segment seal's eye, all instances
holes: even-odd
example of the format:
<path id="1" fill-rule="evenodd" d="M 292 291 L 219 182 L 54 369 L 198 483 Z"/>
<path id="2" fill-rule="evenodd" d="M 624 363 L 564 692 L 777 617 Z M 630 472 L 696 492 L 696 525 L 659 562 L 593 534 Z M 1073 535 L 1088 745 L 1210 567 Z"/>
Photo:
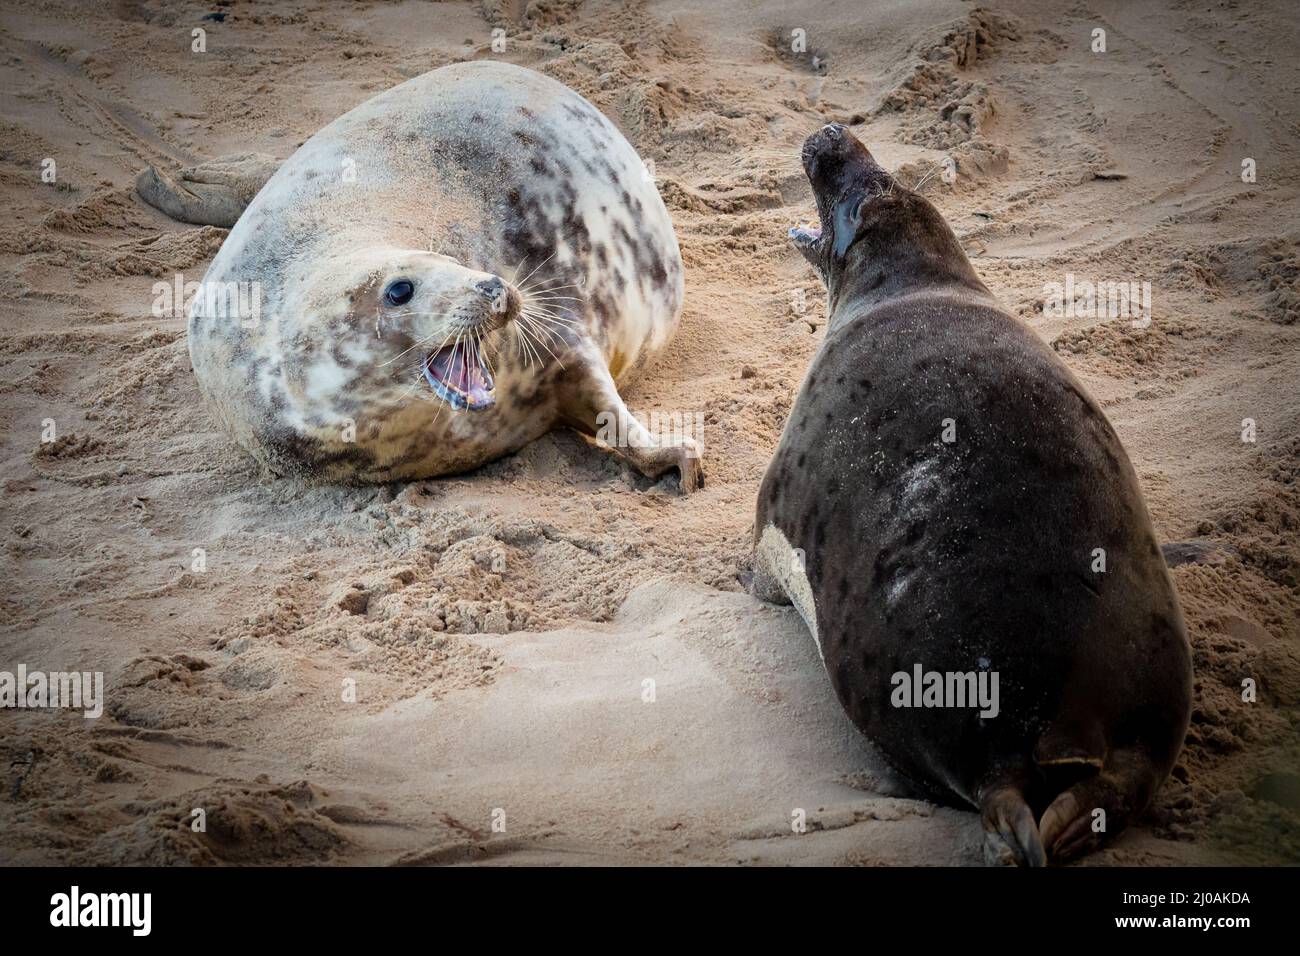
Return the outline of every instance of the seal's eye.
<path id="1" fill-rule="evenodd" d="M 386 304 L 397 306 L 403 305 L 410 301 L 414 293 L 414 284 L 408 279 L 397 279 L 389 283 L 383 294 Z"/>

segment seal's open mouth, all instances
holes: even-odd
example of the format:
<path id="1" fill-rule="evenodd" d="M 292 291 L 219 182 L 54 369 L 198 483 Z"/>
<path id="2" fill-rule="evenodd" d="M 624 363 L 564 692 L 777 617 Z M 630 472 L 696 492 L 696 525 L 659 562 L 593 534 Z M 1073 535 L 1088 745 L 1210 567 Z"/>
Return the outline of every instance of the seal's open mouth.
<path id="1" fill-rule="evenodd" d="M 425 363 L 424 373 L 427 380 L 438 395 L 457 409 L 480 410 L 491 407 L 494 403 L 494 381 L 483 360 L 480 344 L 461 342 L 432 354 Z"/>
<path id="2" fill-rule="evenodd" d="M 822 227 L 816 223 L 810 225 L 801 223 L 789 229 L 789 237 L 800 247 L 813 246 L 822 237 Z"/>

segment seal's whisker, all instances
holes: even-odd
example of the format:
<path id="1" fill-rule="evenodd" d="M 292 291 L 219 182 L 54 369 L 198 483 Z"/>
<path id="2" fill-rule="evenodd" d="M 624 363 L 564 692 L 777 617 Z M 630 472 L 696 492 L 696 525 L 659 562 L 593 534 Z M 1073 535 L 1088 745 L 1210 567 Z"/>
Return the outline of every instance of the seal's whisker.
<path id="1" fill-rule="evenodd" d="M 531 318 L 539 321 L 544 325 L 554 325 L 568 329 L 575 328 L 576 320 L 562 314 L 536 309 L 522 310 Z"/>
<path id="2" fill-rule="evenodd" d="M 554 343 L 557 347 L 564 348 L 570 345 L 569 340 L 547 324 L 544 320 L 540 320 L 530 315 L 529 320 L 534 330 L 535 338 L 539 335 L 544 336 L 547 341 Z M 564 329 L 572 334 L 574 330 Z"/>
<path id="3" fill-rule="evenodd" d="M 575 330 L 579 325 L 579 319 L 558 313 L 534 309 L 525 310 L 530 317 L 541 320 L 546 324 L 553 324 L 569 330 Z"/>
<path id="4" fill-rule="evenodd" d="M 532 287 L 524 289 L 520 289 L 521 296 L 525 299 L 535 298 L 542 295 L 565 294 L 570 292 L 574 292 L 576 297 L 580 298 L 583 291 L 580 287 L 569 285 L 562 285 L 550 287 Z"/>
<path id="5" fill-rule="evenodd" d="M 457 358 L 458 350 L 460 349 L 465 330 L 460 328 L 457 332 L 455 341 L 452 346 L 452 358 L 453 366 Z M 433 423 L 436 424 L 444 406 L 450 407 L 451 403 L 444 395 L 439 394 L 440 403 L 437 411 L 435 414 Z"/>
<path id="6" fill-rule="evenodd" d="M 541 362 L 542 357 L 537 350 L 537 345 L 545 346 L 538 334 L 538 326 L 531 316 L 525 316 L 521 312 L 517 323 L 524 334 L 525 339 L 533 346 L 533 350 L 537 357 L 538 362 Z"/>
<path id="7" fill-rule="evenodd" d="M 414 393 L 421 383 L 420 372 L 418 367 L 414 370 L 417 376 L 413 382 L 395 399 L 381 408 L 380 412 L 383 413 L 395 407 L 403 402 Z"/>
<path id="8" fill-rule="evenodd" d="M 525 288 L 521 287 L 521 292 L 535 293 L 540 292 L 546 293 L 557 292 L 562 290 L 571 289 L 582 291 L 583 287 L 577 284 L 570 283 L 568 284 L 547 286 L 545 285 L 535 284 Z"/>
<path id="9" fill-rule="evenodd" d="M 569 329 L 576 329 L 580 327 L 580 319 L 568 315 L 535 308 L 524 309 L 531 317 L 545 320 L 550 323 Z"/>
<path id="10" fill-rule="evenodd" d="M 943 165 L 943 160 L 935 164 L 912 188 L 912 192 L 919 192 L 924 185 Z M 890 190 L 892 194 L 893 185 L 893 181 L 891 181 Z"/>
<path id="11" fill-rule="evenodd" d="M 534 359 L 539 367 L 544 364 L 539 353 L 531 341 L 532 335 L 528 330 L 526 323 L 517 322 L 515 326 L 517 334 L 517 339 L 521 353 L 525 356 L 528 366 L 531 367 Z"/>
<path id="12" fill-rule="evenodd" d="M 549 330 L 544 325 L 529 317 L 527 321 L 532 328 L 535 341 L 563 368 L 564 363 L 548 343 L 547 339 L 562 350 L 568 343 L 556 335 L 553 330 Z M 539 332 L 546 335 L 546 339 L 543 339 Z"/>
<path id="13" fill-rule="evenodd" d="M 392 312 L 388 313 L 388 317 L 393 318 L 406 318 L 410 317 L 425 318 L 443 318 L 455 313 L 453 309 L 445 312 L 435 312 L 420 310 L 404 310 L 399 312 Z"/>
<path id="14" fill-rule="evenodd" d="M 525 333 L 521 329 L 517 329 L 515 339 L 518 352 L 525 365 L 525 367 L 531 369 L 534 364 L 534 354 L 528 346 Z M 537 358 L 538 364 L 540 364 L 540 358 Z"/>
<path id="15" fill-rule="evenodd" d="M 381 409 L 381 413 L 386 412 L 400 404 L 413 394 L 420 384 L 419 378 L 411 383 L 400 396 L 392 402 L 386 405 Z"/>
<path id="16" fill-rule="evenodd" d="M 534 274 L 544 265 L 553 258 L 558 250 L 557 248 L 528 273 L 524 278 L 516 282 L 516 286 L 521 286 L 525 284 L 530 277 Z"/>
<path id="17" fill-rule="evenodd" d="M 404 350 L 392 359 L 383 363 L 378 367 L 384 367 L 399 360 L 411 351 L 425 344 L 435 338 L 439 333 L 435 332 L 417 341 L 411 346 Z M 396 317 L 405 317 L 412 316 L 426 318 L 443 318 L 452 313 L 435 313 L 409 312 L 400 314 Z"/>
<path id="18" fill-rule="evenodd" d="M 512 266 L 506 265 L 510 272 L 510 277 L 509 281 L 517 285 L 519 276 L 522 271 L 527 265 L 528 257 L 524 256 L 518 263 Z M 505 277 L 504 271 L 501 276 Z"/>
<path id="19" fill-rule="evenodd" d="M 396 406 L 414 393 L 421 386 L 425 383 L 425 375 L 424 371 L 425 359 L 422 359 L 411 368 L 415 375 L 415 382 L 404 393 L 391 403 L 384 407 L 384 411 Z M 452 330 L 447 330 L 444 334 L 438 348 L 433 350 L 435 352 L 440 351 L 452 334 Z"/>
<path id="20" fill-rule="evenodd" d="M 553 259 L 558 251 L 558 247 L 543 259 L 522 279 L 520 284 L 527 284 L 528 280 L 552 259 Z"/>
<path id="21" fill-rule="evenodd" d="M 385 411 L 403 402 L 414 393 L 421 383 L 419 370 L 416 369 L 417 376 L 398 398 L 386 406 L 383 410 Z"/>
<path id="22" fill-rule="evenodd" d="M 576 324 L 571 320 L 559 315 L 548 315 L 544 312 L 537 312 L 529 311 L 528 314 L 529 319 L 537 319 L 544 325 L 557 325 L 564 329 L 573 329 L 577 328 Z"/>
<path id="23" fill-rule="evenodd" d="M 557 303 L 537 300 L 526 300 L 522 306 L 523 310 L 528 311 L 541 311 L 564 315 L 569 315 L 569 311 L 574 307 L 561 303 Z"/>
<path id="24" fill-rule="evenodd" d="M 569 318 L 577 322 L 577 318 L 559 310 L 567 309 L 567 306 L 559 305 L 552 305 L 543 303 L 535 305 L 530 302 L 524 306 L 524 311 L 537 312 Z"/>
<path id="25" fill-rule="evenodd" d="M 526 300 L 531 303 L 536 302 L 550 303 L 555 302 L 579 302 L 583 300 L 575 297 L 561 296 L 531 296 Z"/>
<path id="26" fill-rule="evenodd" d="M 520 286 L 521 290 L 526 289 L 533 292 L 550 292 L 565 289 L 582 290 L 583 286 L 579 283 L 565 282 L 565 275 L 541 279 L 525 286 Z"/>
<path id="27" fill-rule="evenodd" d="M 524 350 L 521 332 L 516 323 L 511 329 L 509 334 L 506 338 L 513 342 L 516 354 L 519 356 L 520 361 L 524 362 L 526 368 L 532 364 L 528 361 L 528 357 Z"/>
<path id="28" fill-rule="evenodd" d="M 388 362 L 383 363 L 378 367 L 383 367 L 396 361 L 411 351 L 421 346 L 426 344 L 437 336 L 437 331 L 418 341 Z M 442 318 L 451 313 L 436 314 L 428 313 L 411 313 L 414 315 L 426 316 L 432 318 Z M 441 350 L 442 346 L 440 344 L 439 348 L 431 351 L 437 352 Z M 450 332 L 446 334 L 449 336 Z"/>
<path id="29" fill-rule="evenodd" d="M 494 383 L 497 376 L 494 360 L 499 361 L 504 361 L 504 355 L 499 340 L 495 337 L 490 339 L 485 336 L 481 343 L 482 353 L 482 358 Z"/>
<path id="30" fill-rule="evenodd" d="M 535 330 L 531 330 L 525 332 L 531 350 L 537 361 L 538 367 L 544 367 L 546 363 L 541 353 L 544 348 L 544 346 Z M 532 323 L 526 321 L 525 326 L 526 329 L 531 329 Z"/>
<path id="31" fill-rule="evenodd" d="M 481 330 L 476 330 L 478 332 L 475 343 L 477 361 L 482 365 L 486 366 L 489 376 L 495 385 L 496 374 L 487 351 L 484 347 L 485 335 Z"/>
<path id="32" fill-rule="evenodd" d="M 430 341 L 435 337 L 436 333 L 417 342 L 390 360 L 381 364 L 379 367 L 384 367 L 397 361 L 410 352 L 416 349 Z"/>
<path id="33" fill-rule="evenodd" d="M 571 343 L 551 328 L 547 327 L 544 323 L 530 317 L 535 338 L 543 339 L 547 342 L 552 343 L 559 348 L 567 348 Z"/>
<path id="34" fill-rule="evenodd" d="M 440 352 L 445 348 L 447 342 L 455 331 L 454 329 L 448 329 L 444 334 L 442 339 L 439 343 L 438 348 L 434 350 L 435 353 Z M 440 404 L 446 401 L 442 395 L 435 392 L 436 404 Z M 424 375 L 424 361 L 422 360 L 418 367 L 422 378 Z M 435 414 L 435 422 L 437 417 Z"/>
<path id="35" fill-rule="evenodd" d="M 547 346 L 534 336 L 530 340 L 530 349 L 537 362 L 538 368 L 544 368 L 547 363 L 540 352 L 545 351 L 554 359 L 558 362 L 559 360 L 551 351 Z"/>

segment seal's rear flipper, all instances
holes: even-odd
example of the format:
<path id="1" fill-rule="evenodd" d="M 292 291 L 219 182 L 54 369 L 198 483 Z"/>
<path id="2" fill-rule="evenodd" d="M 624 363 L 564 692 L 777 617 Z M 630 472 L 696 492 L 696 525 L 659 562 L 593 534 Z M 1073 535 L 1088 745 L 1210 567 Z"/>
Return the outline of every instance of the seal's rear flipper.
<path id="1" fill-rule="evenodd" d="M 1020 784 L 1011 780 L 984 788 L 980 795 L 980 810 L 985 833 L 983 846 L 985 862 L 990 865 L 1009 865 L 1040 867 L 1046 865 L 1046 856 L 1039 830 Z"/>
<path id="2" fill-rule="evenodd" d="M 231 228 L 249 203 L 280 165 L 280 161 L 262 154 L 240 154 L 219 159 L 194 167 L 182 168 L 173 176 L 149 166 L 137 177 L 136 190 L 143 200 L 172 218 L 183 222 Z"/>
<path id="3" fill-rule="evenodd" d="M 1117 749 L 1109 754 L 1102 769 L 1059 794 L 1042 816 L 1040 829 L 1043 843 L 1054 862 L 1061 862 L 1091 850 L 1110 834 L 1118 833 L 1132 818 L 1145 809 L 1164 775 L 1146 752 L 1138 748 Z"/>
<path id="4" fill-rule="evenodd" d="M 659 441 L 630 413 L 618 392 L 614 380 L 602 360 L 580 355 L 568 370 L 569 386 L 559 405 L 562 423 L 595 439 L 631 464 L 644 475 L 653 479 L 673 470 L 679 472 L 681 493 L 690 494 L 703 486 L 704 475 L 700 459 L 701 449 L 696 440 L 686 436 L 674 436 L 670 441 Z"/>

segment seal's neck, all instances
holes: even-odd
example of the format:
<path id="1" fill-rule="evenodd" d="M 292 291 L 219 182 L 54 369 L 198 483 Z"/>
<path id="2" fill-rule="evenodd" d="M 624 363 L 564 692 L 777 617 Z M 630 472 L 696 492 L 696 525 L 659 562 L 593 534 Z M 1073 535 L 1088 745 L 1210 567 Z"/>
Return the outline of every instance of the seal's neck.
<path id="1" fill-rule="evenodd" d="M 956 237 L 938 212 L 920 197 L 913 197 L 917 201 L 901 216 L 897 210 L 883 210 L 874 222 L 866 224 L 829 281 L 830 330 L 888 301 L 921 292 L 953 290 L 977 293 L 993 301 L 992 295 L 976 274 Z"/>

